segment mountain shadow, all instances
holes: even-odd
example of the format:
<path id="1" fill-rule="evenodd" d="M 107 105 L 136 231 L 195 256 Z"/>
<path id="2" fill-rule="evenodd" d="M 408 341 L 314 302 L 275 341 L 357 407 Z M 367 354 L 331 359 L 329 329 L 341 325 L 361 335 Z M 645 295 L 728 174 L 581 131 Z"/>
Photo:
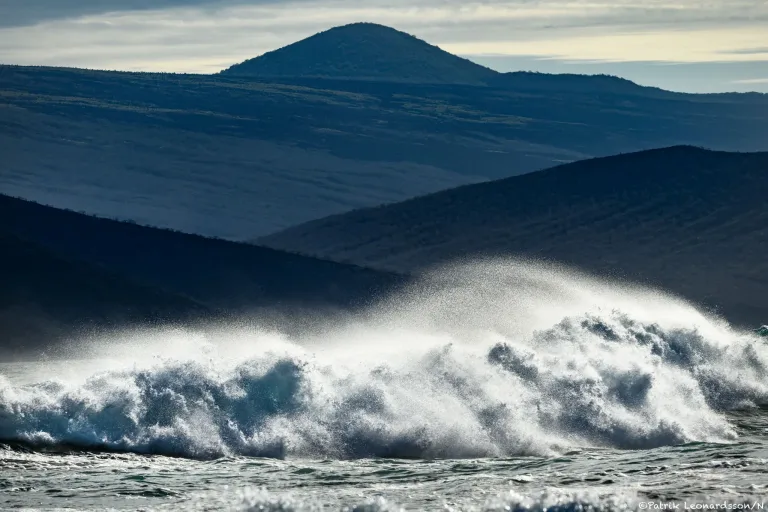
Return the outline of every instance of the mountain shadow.
<path id="1" fill-rule="evenodd" d="M 264 245 L 385 269 L 412 272 L 452 260 L 488 256 L 520 256 L 553 260 L 603 275 L 614 276 L 666 289 L 717 311 L 738 324 L 762 325 L 768 317 L 768 208 L 768 153 L 726 153 L 688 147 L 668 148 L 577 162 L 522 176 L 458 188 L 391 205 L 357 211 L 312 222 L 257 240 Z"/>

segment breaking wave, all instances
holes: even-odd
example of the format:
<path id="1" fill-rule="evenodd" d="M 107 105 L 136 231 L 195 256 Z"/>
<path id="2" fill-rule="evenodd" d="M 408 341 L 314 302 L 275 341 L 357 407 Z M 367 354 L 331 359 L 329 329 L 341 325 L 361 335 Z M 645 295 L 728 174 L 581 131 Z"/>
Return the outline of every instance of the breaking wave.
<path id="1" fill-rule="evenodd" d="M 108 354 L 131 362 L 125 370 L 92 370 L 87 378 L 20 384 L 0 376 L 0 440 L 41 449 L 63 447 L 127 451 L 201 458 L 236 456 L 355 458 L 374 457 L 431 458 L 496 457 L 561 453 L 577 447 L 641 449 L 692 442 L 728 442 L 737 436 L 723 412 L 768 402 L 768 347 L 759 337 L 737 331 L 680 300 L 656 292 L 607 283 L 558 268 L 523 262 L 488 262 L 440 270 L 421 285 L 359 317 L 323 330 L 296 337 L 245 328 L 199 332 L 173 331 L 142 336 L 140 351 L 131 343 L 104 342 Z"/>

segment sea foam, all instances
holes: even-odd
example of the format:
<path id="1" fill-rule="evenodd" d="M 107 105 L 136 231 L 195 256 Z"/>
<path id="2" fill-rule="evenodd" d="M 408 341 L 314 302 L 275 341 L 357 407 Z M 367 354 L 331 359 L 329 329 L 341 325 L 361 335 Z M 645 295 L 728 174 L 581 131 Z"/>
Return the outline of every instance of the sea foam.
<path id="1" fill-rule="evenodd" d="M 297 337 L 245 327 L 194 332 L 178 330 L 143 335 L 140 352 L 133 344 L 105 339 L 101 349 L 128 362 L 122 370 L 90 370 L 88 377 L 21 384 L 0 378 L 0 441 L 40 448 L 71 447 L 206 458 L 233 456 L 353 458 L 376 457 L 448 458 L 557 454 L 578 447 L 640 449 L 694 442 L 729 442 L 737 435 L 722 412 L 768 402 L 768 347 L 760 337 L 734 329 L 677 298 L 652 291 L 601 281 L 551 266 L 519 261 L 490 261 L 441 269 L 412 289 L 347 322 Z"/>

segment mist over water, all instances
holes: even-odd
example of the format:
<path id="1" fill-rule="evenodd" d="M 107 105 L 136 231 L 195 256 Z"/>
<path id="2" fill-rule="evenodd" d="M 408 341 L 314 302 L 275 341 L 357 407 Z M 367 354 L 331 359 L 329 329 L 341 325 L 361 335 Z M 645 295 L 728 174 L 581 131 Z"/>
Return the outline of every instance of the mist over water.
<path id="1" fill-rule="evenodd" d="M 433 272 L 417 285 L 363 313 L 298 336 L 244 326 L 194 331 L 173 329 L 112 336 L 80 348 L 80 354 L 99 357 L 88 363 L 63 364 L 58 376 L 26 383 L 0 376 L 0 440 L 42 449 L 62 446 L 170 455 L 200 460 L 228 456 L 346 459 L 377 457 L 412 458 L 473 458 L 563 454 L 578 448 L 648 449 L 694 442 L 731 443 L 738 435 L 724 413 L 768 403 L 768 346 L 758 337 L 742 332 L 678 299 L 658 292 L 603 281 L 541 263 L 506 260 L 457 265 Z"/>

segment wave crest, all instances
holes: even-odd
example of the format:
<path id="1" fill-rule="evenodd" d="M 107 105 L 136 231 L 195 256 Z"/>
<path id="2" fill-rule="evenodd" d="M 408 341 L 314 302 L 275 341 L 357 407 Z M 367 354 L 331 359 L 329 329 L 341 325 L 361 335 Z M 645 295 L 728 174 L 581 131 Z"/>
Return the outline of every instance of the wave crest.
<path id="1" fill-rule="evenodd" d="M 441 326 L 396 314 L 387 322 L 366 322 L 335 331 L 323 340 L 290 340 L 259 334 L 241 357 L 222 358 L 207 352 L 205 358 L 171 359 L 143 369 L 99 373 L 80 384 L 50 381 L 20 386 L 0 378 L 0 440 L 42 447 L 69 446 L 204 458 L 232 456 L 363 458 L 367 457 L 446 458 L 545 455 L 585 446 L 640 449 L 698 441 L 722 442 L 734 439 L 736 433 L 721 412 L 768 401 L 768 348 L 759 338 L 737 332 L 673 300 L 657 297 L 656 309 L 676 307 L 698 323 L 687 327 L 678 315 L 648 322 L 648 310 L 634 307 L 624 290 L 619 303 L 624 309 L 602 307 L 600 300 L 612 301 L 612 288 L 551 272 L 542 273 L 547 287 L 596 288 L 592 302 L 563 294 L 567 303 L 551 304 L 551 311 L 566 315 L 545 329 L 510 329 L 508 315 L 515 317 L 522 290 L 506 287 L 491 295 L 487 286 L 473 304 L 467 299 L 465 282 L 458 288 L 463 300 L 452 302 L 451 289 L 441 291 L 443 308 L 459 304 L 459 314 L 452 325 L 447 311 L 431 308 L 427 319 L 444 318 Z M 507 300 L 507 310 L 495 302 L 516 291 L 515 300 Z"/>

